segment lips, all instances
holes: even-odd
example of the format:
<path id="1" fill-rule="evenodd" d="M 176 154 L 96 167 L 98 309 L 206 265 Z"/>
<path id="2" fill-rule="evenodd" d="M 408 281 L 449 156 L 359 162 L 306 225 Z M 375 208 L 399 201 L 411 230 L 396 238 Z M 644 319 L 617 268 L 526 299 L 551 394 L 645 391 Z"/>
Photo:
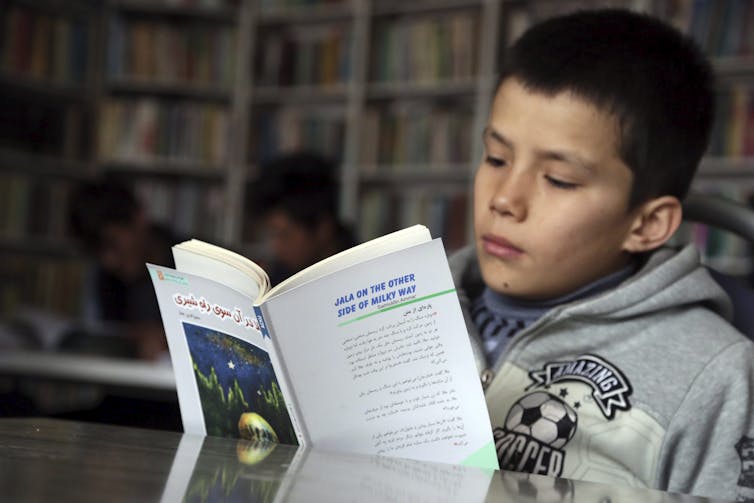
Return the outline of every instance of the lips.
<path id="1" fill-rule="evenodd" d="M 500 236 L 487 234 L 482 237 L 483 250 L 490 255 L 504 259 L 511 259 L 519 257 L 525 252 Z"/>

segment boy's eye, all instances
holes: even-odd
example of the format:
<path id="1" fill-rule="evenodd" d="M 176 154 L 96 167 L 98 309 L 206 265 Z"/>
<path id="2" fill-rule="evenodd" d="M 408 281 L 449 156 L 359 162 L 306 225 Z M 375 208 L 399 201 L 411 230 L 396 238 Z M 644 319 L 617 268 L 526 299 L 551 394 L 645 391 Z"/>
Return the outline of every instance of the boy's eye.
<path id="1" fill-rule="evenodd" d="M 494 167 L 501 167 L 505 165 L 506 163 L 504 159 L 491 156 L 486 156 L 485 161 L 488 164 Z"/>
<path id="2" fill-rule="evenodd" d="M 578 186 L 576 183 L 566 182 L 553 177 L 549 175 L 545 175 L 545 178 L 549 184 L 556 188 L 570 190 L 577 188 Z"/>

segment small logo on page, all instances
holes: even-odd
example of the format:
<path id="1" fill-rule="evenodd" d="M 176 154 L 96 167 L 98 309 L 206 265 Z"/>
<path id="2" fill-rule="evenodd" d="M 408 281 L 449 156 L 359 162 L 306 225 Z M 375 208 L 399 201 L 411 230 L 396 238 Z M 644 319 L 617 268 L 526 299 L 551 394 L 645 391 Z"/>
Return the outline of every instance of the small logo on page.
<path id="1" fill-rule="evenodd" d="M 179 284 L 184 286 L 188 286 L 188 282 L 185 278 L 169 272 L 155 269 L 153 271 L 159 281 L 167 281 Z"/>

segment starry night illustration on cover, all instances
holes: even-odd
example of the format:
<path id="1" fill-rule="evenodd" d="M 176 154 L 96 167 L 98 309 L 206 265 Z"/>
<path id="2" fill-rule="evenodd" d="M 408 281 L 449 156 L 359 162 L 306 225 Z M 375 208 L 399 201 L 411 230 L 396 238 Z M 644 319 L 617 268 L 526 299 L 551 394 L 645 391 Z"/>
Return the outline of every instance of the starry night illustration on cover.
<path id="1" fill-rule="evenodd" d="M 272 441 L 297 445 L 296 436 L 280 388 L 267 352 L 249 343 L 224 333 L 201 326 L 183 322 L 183 328 L 189 348 L 202 407 L 207 434 L 219 436 Z"/>

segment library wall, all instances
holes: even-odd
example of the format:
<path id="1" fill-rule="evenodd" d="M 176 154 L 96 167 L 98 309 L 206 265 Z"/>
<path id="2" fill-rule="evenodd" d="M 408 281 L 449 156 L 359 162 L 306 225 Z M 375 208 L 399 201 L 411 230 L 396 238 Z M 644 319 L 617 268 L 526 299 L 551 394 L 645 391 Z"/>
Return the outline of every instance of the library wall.
<path id="1" fill-rule="evenodd" d="M 158 0 L 0 0 L 0 227 L 0 316 L 29 305 L 76 317 L 82 310 L 77 293 L 86 280 L 88 259 L 70 239 L 63 214 L 72 188 L 79 181 L 104 174 L 131 183 L 156 220 L 170 223 L 181 235 L 201 237 L 256 256 L 258 235 L 244 201 L 251 200 L 261 164 L 285 152 L 301 149 L 316 151 L 338 162 L 342 174 L 341 214 L 364 240 L 415 223 L 425 223 L 452 251 L 466 244 L 471 236 L 470 191 L 473 172 L 482 155 L 480 137 L 496 81 L 496 70 L 506 45 L 536 20 L 584 7 L 623 6 L 659 15 L 695 37 L 710 55 L 719 74 L 718 110 L 712 142 L 694 188 L 754 205 L 754 29 L 754 0 L 722 2 L 682 0 L 413 0 Z M 709 262 L 737 275 L 752 274 L 751 249 L 747 243 L 701 226 L 686 226 L 676 239 L 696 242 Z"/>

